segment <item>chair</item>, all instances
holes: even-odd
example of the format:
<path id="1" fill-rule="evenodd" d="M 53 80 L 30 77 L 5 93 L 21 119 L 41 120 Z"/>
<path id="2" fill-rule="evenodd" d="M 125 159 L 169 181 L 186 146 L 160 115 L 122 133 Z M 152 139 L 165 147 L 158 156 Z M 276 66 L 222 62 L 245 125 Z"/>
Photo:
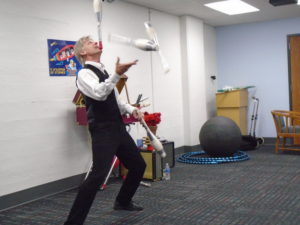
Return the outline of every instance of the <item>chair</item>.
<path id="1" fill-rule="evenodd" d="M 300 112 L 292 111 L 276 110 L 271 111 L 275 124 L 277 134 L 276 141 L 276 146 L 275 151 L 277 154 L 279 150 L 285 151 L 284 150 L 300 151 L 300 147 L 299 143 L 300 137 Z M 288 138 L 289 139 L 291 143 L 287 143 Z M 282 137 L 282 141 L 281 143 L 281 139 Z"/>

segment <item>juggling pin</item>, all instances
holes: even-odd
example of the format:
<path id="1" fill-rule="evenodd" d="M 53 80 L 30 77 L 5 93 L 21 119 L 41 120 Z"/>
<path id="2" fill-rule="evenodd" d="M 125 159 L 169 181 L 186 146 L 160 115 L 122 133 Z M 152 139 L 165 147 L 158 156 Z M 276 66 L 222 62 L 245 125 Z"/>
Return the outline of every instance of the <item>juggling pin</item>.
<path id="1" fill-rule="evenodd" d="M 146 39 L 136 39 L 134 40 L 130 38 L 123 36 L 115 34 L 110 34 L 109 37 L 109 41 L 115 42 L 123 44 L 132 46 L 139 49 L 146 51 L 155 51 L 157 50 L 157 46 L 153 41 Z"/>
<path id="2" fill-rule="evenodd" d="M 160 154 L 162 158 L 165 158 L 166 156 L 166 152 L 164 150 L 163 146 L 160 141 L 156 138 L 156 136 L 152 133 L 144 120 L 145 119 L 141 119 L 140 122 L 145 129 L 149 138 L 150 138 L 151 143 L 155 150 Z"/>
<path id="3" fill-rule="evenodd" d="M 150 22 L 144 22 L 144 25 L 149 38 L 157 45 L 157 50 L 161 60 L 161 63 L 165 73 L 168 73 L 170 71 L 170 67 L 161 50 L 160 49 L 158 40 L 157 35 L 155 30 L 152 26 Z"/>
<path id="4" fill-rule="evenodd" d="M 99 48 L 101 49 L 103 48 L 102 41 L 102 32 L 101 28 L 102 18 L 102 0 L 93 0 L 93 5 L 94 11 L 96 14 L 98 23 L 97 24 L 98 39 L 99 43 Z"/>

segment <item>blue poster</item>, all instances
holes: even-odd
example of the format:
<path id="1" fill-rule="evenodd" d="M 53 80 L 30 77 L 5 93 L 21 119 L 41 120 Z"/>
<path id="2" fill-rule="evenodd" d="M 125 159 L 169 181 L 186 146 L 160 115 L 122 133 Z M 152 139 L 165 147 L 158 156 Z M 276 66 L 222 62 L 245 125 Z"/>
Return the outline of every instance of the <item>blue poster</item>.
<path id="1" fill-rule="evenodd" d="M 82 67 L 80 63 L 78 61 L 74 54 L 74 49 L 75 41 L 68 41 L 60 40 L 48 39 L 48 46 L 49 68 L 49 72 L 50 76 L 76 76 L 78 72 Z"/>

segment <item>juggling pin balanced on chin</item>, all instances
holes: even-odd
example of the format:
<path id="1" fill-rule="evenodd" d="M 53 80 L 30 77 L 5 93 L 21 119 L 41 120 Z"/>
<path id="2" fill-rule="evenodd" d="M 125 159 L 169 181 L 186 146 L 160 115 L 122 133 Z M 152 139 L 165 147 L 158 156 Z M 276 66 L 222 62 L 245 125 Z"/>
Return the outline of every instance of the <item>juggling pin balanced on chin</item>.
<path id="1" fill-rule="evenodd" d="M 103 49 L 102 40 L 102 29 L 101 25 L 102 21 L 102 1 L 105 1 L 103 0 L 93 0 L 93 5 L 94 11 L 96 15 L 97 19 L 97 29 L 99 45 L 99 49 Z"/>

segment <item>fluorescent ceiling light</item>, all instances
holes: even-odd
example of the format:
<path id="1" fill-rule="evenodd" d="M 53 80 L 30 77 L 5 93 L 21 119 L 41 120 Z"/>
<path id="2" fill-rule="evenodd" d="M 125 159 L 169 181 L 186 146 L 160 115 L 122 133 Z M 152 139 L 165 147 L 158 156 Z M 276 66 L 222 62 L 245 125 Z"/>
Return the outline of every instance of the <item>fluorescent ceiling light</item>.
<path id="1" fill-rule="evenodd" d="M 205 6 L 229 15 L 233 15 L 246 13 L 258 11 L 260 10 L 240 0 L 225 0 L 227 1 L 222 1 L 211 3 L 205 4 Z M 299 3 L 300 0 L 298 0 L 298 5 Z"/>
<path id="2" fill-rule="evenodd" d="M 298 0 L 298 3 L 296 4 L 300 5 L 300 0 Z"/>

